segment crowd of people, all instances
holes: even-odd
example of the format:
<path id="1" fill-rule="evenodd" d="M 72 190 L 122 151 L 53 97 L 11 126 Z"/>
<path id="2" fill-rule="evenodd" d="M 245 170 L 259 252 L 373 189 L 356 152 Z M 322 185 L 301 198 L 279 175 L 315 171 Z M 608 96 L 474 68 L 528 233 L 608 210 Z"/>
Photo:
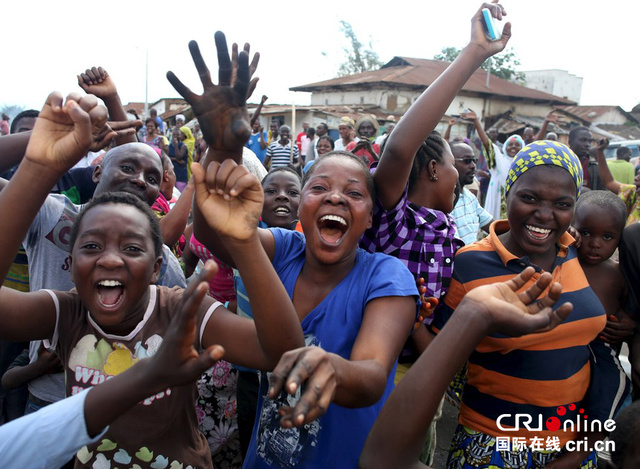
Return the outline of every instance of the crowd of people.
<path id="1" fill-rule="evenodd" d="M 204 89 L 197 95 L 171 71 L 166 76 L 195 116 L 189 122 L 182 113 L 169 125 L 153 109 L 144 123 L 123 107 L 113 78 L 99 66 L 76 77 L 84 93 L 50 93 L 41 111 L 23 111 L 0 136 L 0 211 L 7 221 L 0 234 L 0 464 L 4 467 L 305 468 L 402 468 L 432 466 L 444 396 L 460 408 L 447 468 L 597 468 L 606 438 L 614 444 L 608 462 L 612 468 L 627 469 L 640 465 L 635 429 L 640 418 L 640 179 L 625 164 L 607 164 L 605 139 L 595 142 L 590 129 L 576 126 L 570 133 L 567 146 L 546 128 L 555 119 L 552 112 L 540 129 L 527 128 L 500 141 L 495 127 L 486 130 L 473 110 L 466 110 L 461 117 L 473 125 L 478 139 L 449 138 L 454 119 L 443 135 L 436 131 L 452 100 L 482 62 L 505 49 L 512 31 L 506 22 L 500 40 L 490 41 L 484 32 L 482 7 L 499 20 L 507 14 L 498 2 L 484 4 L 472 17 L 471 39 L 455 60 L 396 123 L 372 115 L 342 116 L 335 141 L 326 122 L 304 123 L 297 136 L 290 126 L 269 122 L 268 132 L 260 122 L 266 95 L 250 117 L 245 102 L 254 93 L 258 55 L 251 57 L 249 45 L 230 54 L 224 34 L 216 33 L 219 72 L 217 85 L 194 40 L 188 45 Z M 630 353 L 633 387 L 620 362 L 620 353 Z M 628 160 L 629 151 L 618 151 L 618 160 Z"/>

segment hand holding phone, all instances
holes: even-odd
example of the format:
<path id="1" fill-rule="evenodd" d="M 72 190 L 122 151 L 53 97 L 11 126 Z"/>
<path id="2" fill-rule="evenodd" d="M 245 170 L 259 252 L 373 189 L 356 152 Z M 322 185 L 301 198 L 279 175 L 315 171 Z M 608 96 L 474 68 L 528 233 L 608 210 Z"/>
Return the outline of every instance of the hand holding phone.
<path id="1" fill-rule="evenodd" d="M 501 37 L 501 32 L 497 30 L 496 24 L 492 15 L 489 9 L 483 7 L 482 12 L 483 16 L 486 30 L 488 38 L 492 41 L 498 41 Z"/>

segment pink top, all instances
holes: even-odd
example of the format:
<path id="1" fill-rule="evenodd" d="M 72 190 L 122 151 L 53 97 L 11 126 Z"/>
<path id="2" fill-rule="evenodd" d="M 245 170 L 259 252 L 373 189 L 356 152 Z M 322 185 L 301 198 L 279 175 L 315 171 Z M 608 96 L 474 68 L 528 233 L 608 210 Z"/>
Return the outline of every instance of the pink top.
<path id="1" fill-rule="evenodd" d="M 212 258 L 218 265 L 219 269 L 217 274 L 209 281 L 209 295 L 215 299 L 223 303 L 230 301 L 234 301 L 236 297 L 234 286 L 234 280 L 233 269 L 218 259 L 201 243 L 192 235 L 190 239 L 190 249 L 198 258 L 204 262 Z"/>
<path id="2" fill-rule="evenodd" d="M 349 143 L 345 149 L 345 151 L 350 152 L 354 154 L 363 158 L 368 165 L 369 166 L 377 160 L 366 150 L 362 148 L 354 152 L 353 150 L 356 146 L 358 142 L 354 141 Z M 377 143 L 372 143 L 373 152 L 375 151 L 379 159 L 380 155 L 380 147 Z"/>

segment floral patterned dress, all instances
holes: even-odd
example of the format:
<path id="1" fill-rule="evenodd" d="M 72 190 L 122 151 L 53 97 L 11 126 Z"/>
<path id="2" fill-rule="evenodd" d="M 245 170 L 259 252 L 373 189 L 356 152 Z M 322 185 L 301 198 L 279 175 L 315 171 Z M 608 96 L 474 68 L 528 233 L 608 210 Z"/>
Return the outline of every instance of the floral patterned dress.
<path id="1" fill-rule="evenodd" d="M 242 463 L 237 418 L 237 403 L 236 396 L 238 371 L 228 362 L 220 359 L 214 367 L 203 374 L 198 381 L 199 396 L 196 405 L 196 411 L 200 430 L 206 438 L 210 447 L 214 466 L 218 469 L 241 469 Z"/>

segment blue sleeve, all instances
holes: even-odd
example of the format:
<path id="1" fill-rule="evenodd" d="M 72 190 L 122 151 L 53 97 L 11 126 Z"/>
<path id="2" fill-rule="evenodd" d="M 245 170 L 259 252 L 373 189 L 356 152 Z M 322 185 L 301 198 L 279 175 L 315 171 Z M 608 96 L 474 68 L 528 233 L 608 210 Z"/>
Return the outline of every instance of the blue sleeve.
<path id="1" fill-rule="evenodd" d="M 591 353 L 591 381 L 587 397 L 585 399 L 585 406 L 589 419 L 597 419 L 603 422 L 608 419 L 614 419 L 621 408 L 630 391 L 630 382 L 619 361 L 615 350 L 608 344 L 596 338 L 589 346 Z"/>
<path id="2" fill-rule="evenodd" d="M 108 428 L 92 439 L 87 433 L 84 409 L 84 404 L 86 396 L 90 388 L 78 394 L 45 407 L 37 412 L 25 416 L 0 426 L 0 467 L 21 467 L 38 468 L 61 467 L 74 456 L 79 449 L 88 444 L 94 443 L 102 437 Z"/>
<path id="3" fill-rule="evenodd" d="M 275 246 L 274 257 L 272 263 L 277 272 L 279 266 L 287 259 L 298 254 L 300 250 L 304 250 L 305 242 L 304 235 L 300 232 L 278 228 L 271 228 L 269 229 L 274 237 L 274 242 Z"/>
<path id="4" fill-rule="evenodd" d="M 492 218 L 491 214 L 486 210 L 484 209 L 477 199 L 475 200 L 476 208 L 476 213 L 478 217 L 480 229 L 486 225 L 490 222 L 491 222 Z"/>
<path id="5" fill-rule="evenodd" d="M 413 276 L 402 262 L 396 258 L 380 253 L 366 255 L 375 256 L 376 260 L 367 290 L 365 304 L 372 300 L 377 298 L 399 296 L 397 297 L 411 296 L 415 297 L 415 320 L 418 317 L 420 304 L 416 282 Z"/>

